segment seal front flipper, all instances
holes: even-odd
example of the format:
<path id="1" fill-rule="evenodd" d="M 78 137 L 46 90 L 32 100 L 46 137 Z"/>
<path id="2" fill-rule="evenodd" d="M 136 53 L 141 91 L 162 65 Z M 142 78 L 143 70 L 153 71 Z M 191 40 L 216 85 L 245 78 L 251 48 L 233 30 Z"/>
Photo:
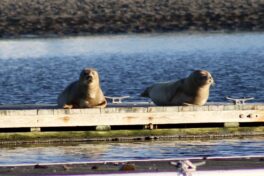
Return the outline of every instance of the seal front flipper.
<path id="1" fill-rule="evenodd" d="M 107 105 L 107 101 L 106 100 L 101 103 L 97 105 L 93 106 L 93 108 L 105 108 Z"/>
<path id="2" fill-rule="evenodd" d="M 186 103 L 182 103 L 182 106 L 193 106 L 195 104 Z"/>
<path id="3" fill-rule="evenodd" d="M 81 101 L 80 102 L 80 107 L 83 108 L 104 108 L 107 106 L 107 102 L 108 101 L 104 100 L 100 103 L 96 104 L 91 104 L 89 101 L 83 100 Z"/>
<path id="4" fill-rule="evenodd" d="M 75 91 L 74 90 L 74 88 L 76 84 L 76 82 L 73 82 L 63 90 L 62 93 L 60 93 L 57 99 L 57 101 L 58 107 L 66 109 L 69 109 L 74 108 L 74 104 L 73 106 L 71 95 L 70 97 L 69 92 Z"/>
<path id="5" fill-rule="evenodd" d="M 169 91 L 167 92 L 171 92 L 170 99 L 169 97 L 169 102 L 173 104 L 173 101 L 175 97 L 176 99 L 178 95 L 182 93 L 184 88 L 182 87 L 184 87 L 184 83 L 185 79 L 182 79 L 177 81 L 173 84 L 172 88 L 173 88 L 172 90 L 174 91 Z"/>

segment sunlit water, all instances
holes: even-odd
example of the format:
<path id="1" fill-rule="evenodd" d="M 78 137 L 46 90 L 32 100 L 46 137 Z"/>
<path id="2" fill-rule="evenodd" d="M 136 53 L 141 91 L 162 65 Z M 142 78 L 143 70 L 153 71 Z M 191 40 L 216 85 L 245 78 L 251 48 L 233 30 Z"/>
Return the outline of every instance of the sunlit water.
<path id="1" fill-rule="evenodd" d="M 6 147 L 2 147 L 0 151 L 0 165 L 35 163 L 47 163 L 70 162 L 80 162 L 103 161 L 133 160 L 148 159 L 160 159 L 179 158 L 221 156 L 239 156 L 262 155 L 264 154 L 263 148 L 264 148 L 264 138 L 254 138 L 252 139 L 231 139 L 219 140 L 201 141 L 197 140 L 183 141 L 159 141 L 147 142 L 113 143 L 98 143 L 80 144 L 49 146 L 42 146 L 12 147 L 14 148 Z"/>
<path id="2" fill-rule="evenodd" d="M 71 82 L 77 79 L 82 68 L 87 67 L 94 67 L 99 71 L 101 78 L 101 85 L 105 94 L 109 96 L 117 96 L 128 95 L 132 98 L 128 101 L 137 101 L 146 100 L 139 97 L 139 94 L 148 86 L 155 82 L 175 80 L 185 77 L 190 74 L 193 69 L 205 69 L 210 71 L 213 75 L 217 85 L 212 89 L 209 101 L 214 102 L 221 101 L 225 101 L 224 96 L 243 97 L 255 97 L 255 102 L 263 102 L 264 100 L 264 33 L 212 34 L 186 34 L 176 33 L 174 34 L 130 35 L 83 37 L 39 39 L 0 40 L 0 104 L 20 104 L 43 103 L 56 103 L 57 95 Z"/>

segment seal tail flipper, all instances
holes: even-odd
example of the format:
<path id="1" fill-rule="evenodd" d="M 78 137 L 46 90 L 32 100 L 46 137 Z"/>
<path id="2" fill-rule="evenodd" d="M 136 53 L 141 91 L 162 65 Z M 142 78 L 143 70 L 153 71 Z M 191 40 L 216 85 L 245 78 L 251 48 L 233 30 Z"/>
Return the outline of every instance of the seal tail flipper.
<path id="1" fill-rule="evenodd" d="M 145 97 L 149 97 L 149 91 L 150 87 L 146 88 L 140 95 L 140 96 Z"/>

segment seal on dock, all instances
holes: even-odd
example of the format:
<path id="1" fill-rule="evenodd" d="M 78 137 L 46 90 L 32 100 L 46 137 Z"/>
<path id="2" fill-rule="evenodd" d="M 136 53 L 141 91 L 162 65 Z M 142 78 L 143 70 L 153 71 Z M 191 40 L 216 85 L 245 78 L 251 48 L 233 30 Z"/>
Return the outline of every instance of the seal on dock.
<path id="1" fill-rule="evenodd" d="M 145 89 L 145 91 L 140 95 L 142 96 L 151 98 L 154 103 L 159 106 L 168 106 L 195 105 L 203 105 L 207 102 L 211 85 L 214 84 L 214 80 L 210 73 L 208 71 L 204 70 L 195 70 L 186 78 L 176 81 L 160 83 L 157 83 Z"/>
<path id="2" fill-rule="evenodd" d="M 102 108 L 106 107 L 107 103 L 107 102 L 103 93 L 100 86 L 100 81 L 98 72 L 95 69 L 91 68 L 84 68 L 81 73 L 79 80 L 75 81 L 65 88 L 65 89 L 59 96 L 57 102 L 59 107 L 62 107 L 66 109 L 75 108 Z"/>

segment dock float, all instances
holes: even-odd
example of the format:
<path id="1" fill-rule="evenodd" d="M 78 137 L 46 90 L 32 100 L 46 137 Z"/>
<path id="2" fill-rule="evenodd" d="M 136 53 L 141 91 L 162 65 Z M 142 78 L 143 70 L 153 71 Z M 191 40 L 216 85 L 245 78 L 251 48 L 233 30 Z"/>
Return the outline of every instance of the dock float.
<path id="1" fill-rule="evenodd" d="M 54 105 L 24 105 L 0 106 L 0 143 L 19 141 L 37 141 L 41 142 L 64 141 L 111 140 L 149 139 L 170 138 L 192 138 L 203 137 L 207 138 L 258 135 L 264 135 L 264 104 L 254 104 L 256 103 L 232 105 L 234 104 L 209 104 L 202 106 L 172 106 L 162 107 L 147 103 L 123 103 L 121 104 L 110 104 L 107 108 L 87 109 L 59 109 Z"/>

